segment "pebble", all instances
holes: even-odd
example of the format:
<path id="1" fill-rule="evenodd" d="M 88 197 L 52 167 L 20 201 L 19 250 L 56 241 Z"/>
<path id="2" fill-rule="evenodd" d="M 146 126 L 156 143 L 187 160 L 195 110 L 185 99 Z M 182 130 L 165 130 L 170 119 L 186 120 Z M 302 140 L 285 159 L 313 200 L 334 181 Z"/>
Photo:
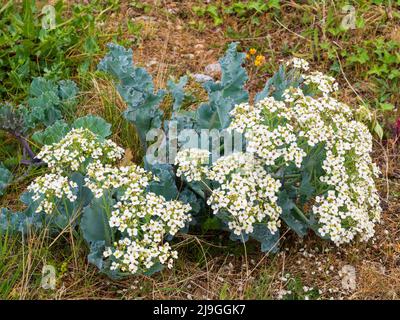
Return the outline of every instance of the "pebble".
<path id="1" fill-rule="evenodd" d="M 207 65 L 204 70 L 205 74 L 212 76 L 214 76 L 221 73 L 221 67 L 219 63 L 213 63 L 208 65 Z"/>
<path id="2" fill-rule="evenodd" d="M 208 82 L 206 81 L 211 81 L 214 79 L 208 75 L 202 74 L 193 74 L 192 76 L 195 81 L 201 83 Z"/>

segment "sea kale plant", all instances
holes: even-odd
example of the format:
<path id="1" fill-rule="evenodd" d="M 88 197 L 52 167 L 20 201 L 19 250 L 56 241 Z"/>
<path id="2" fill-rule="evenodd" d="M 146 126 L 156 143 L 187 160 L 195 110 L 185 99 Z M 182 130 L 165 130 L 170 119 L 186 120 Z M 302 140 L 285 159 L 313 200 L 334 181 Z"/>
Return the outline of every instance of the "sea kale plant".
<path id="1" fill-rule="evenodd" d="M 4 165 L 0 163 L 0 194 L 11 183 L 13 178 L 9 168 L 19 163 L 27 165 L 36 165 L 41 164 L 30 144 L 30 137 L 35 142 L 39 144 L 44 144 L 40 138 L 43 134 L 41 130 L 51 126 L 73 112 L 77 102 L 77 94 L 78 90 L 76 85 L 73 81 L 63 80 L 56 82 L 39 77 L 33 79 L 30 86 L 29 95 L 26 102 L 18 106 L 5 103 L 0 104 L 0 135 L 9 134 L 22 145 L 22 159 L 20 160 L 18 156 L 10 152 L 12 156 L 4 160 Z"/>
<path id="2" fill-rule="evenodd" d="M 178 140 L 177 145 L 178 152 L 172 164 L 162 164 L 176 173 L 174 180 L 164 183 L 172 190 L 176 187 L 184 192 L 182 200 L 191 204 L 196 209 L 195 222 L 210 225 L 231 232 L 231 239 L 245 242 L 249 237 L 261 242 L 262 251 L 277 251 L 282 228 L 290 228 L 303 238 L 311 229 L 320 237 L 331 240 L 337 245 L 348 243 L 356 238 L 366 241 L 373 236 L 375 223 L 379 221 L 381 211 L 379 197 L 373 180 L 380 172 L 371 159 L 372 137 L 365 125 L 357 120 L 357 111 L 336 99 L 338 85 L 335 79 L 320 72 L 311 71 L 308 62 L 298 58 L 293 58 L 279 68 L 278 72 L 268 80 L 263 90 L 255 95 L 254 103 L 249 101 L 249 95 L 245 88 L 247 73 L 242 66 L 244 54 L 238 53 L 235 42 L 229 46 L 226 54 L 219 62 L 221 66 L 221 81 L 206 81 L 203 85 L 208 94 L 208 101 L 199 105 L 195 111 L 182 110 L 181 104 L 186 95 L 184 88 L 187 80 L 185 75 L 177 84 L 169 82 L 168 90 L 155 91 L 150 75 L 142 68 L 134 66 L 131 51 L 115 45 L 110 45 L 110 53 L 100 62 L 99 69 L 110 73 L 117 82 L 117 89 L 128 105 L 124 116 L 137 127 L 145 151 L 149 147 L 146 138 L 151 129 L 163 129 L 168 137 L 169 124 L 176 122 L 177 130 L 192 129 L 200 135 L 202 129 L 213 129 L 221 132 L 236 132 L 243 136 L 243 147 L 233 153 L 227 152 L 222 139 L 197 146 L 188 146 Z M 167 93 L 174 97 L 173 112 L 170 119 L 165 119 L 159 106 Z M 226 152 L 218 159 L 211 157 L 209 146 Z M 143 162 L 150 168 L 160 166 L 158 162 L 148 163 L 148 151 Z"/>
<path id="3" fill-rule="evenodd" d="M 23 148 L 24 154 L 30 159 L 24 159 L 24 163 L 32 163 L 38 160 L 28 143 L 28 139 L 35 129 L 45 128 L 54 124 L 55 122 L 64 118 L 64 116 L 72 112 L 76 104 L 76 97 L 78 90 L 76 84 L 72 81 L 66 80 L 62 80 L 57 83 L 53 81 L 44 79 L 45 78 L 34 78 L 30 86 L 27 102 L 19 106 L 13 106 L 9 104 L 0 105 L 0 130 L 4 131 L 12 135 L 19 141 Z"/>
<path id="4" fill-rule="evenodd" d="M 151 274 L 165 267 L 171 268 L 178 254 L 170 242 L 179 232 L 190 232 L 190 228 L 219 230 L 230 233 L 231 240 L 245 242 L 250 238 L 259 241 L 263 252 L 277 251 L 283 230 L 292 230 L 302 237 L 311 232 L 338 245 L 358 239 L 366 241 L 374 235 L 374 225 L 379 221 L 381 211 L 379 198 L 374 181 L 380 172 L 371 159 L 372 137 L 365 125 L 357 120 L 357 111 L 336 99 L 338 86 L 334 78 L 318 72 L 310 72 L 308 62 L 295 57 L 280 67 L 251 102 L 246 88 L 247 72 L 242 66 L 245 55 L 237 51 L 237 44 L 233 42 L 220 60 L 221 76 L 220 81 L 208 81 L 202 84 L 209 99 L 188 109 L 186 101 L 193 101 L 185 90 L 189 78 L 186 74 L 176 82 L 169 79 L 166 89 L 155 90 L 152 78 L 146 70 L 133 64 L 132 51 L 113 44 L 109 45 L 109 52 L 99 65 L 99 70 L 110 74 L 127 106 L 124 117 L 136 127 L 144 153 L 143 166 L 138 164 L 120 165 L 125 151 L 110 140 L 111 126 L 100 117 L 89 115 L 69 123 L 57 117 L 41 131 L 33 133 L 32 140 L 44 146 L 34 159 L 47 164 L 48 171 L 34 180 L 20 198 L 27 209 L 15 213 L 3 208 L 0 217 L 0 228 L 23 233 L 45 227 L 54 235 L 69 229 L 77 236 L 83 236 L 90 249 L 88 260 L 109 276 L 116 278 L 134 274 Z M 217 138 L 209 137 L 195 145 L 188 143 L 186 133 L 201 137 L 205 129 L 217 133 Z M 165 115 L 160 106 L 167 96 L 172 97 L 170 118 Z M 229 140 L 239 136 L 239 143 L 231 150 Z M 0 166 L 0 176 L 4 181 L 11 178 Z M 217 149 L 219 157 L 213 156 Z"/>
<path id="5" fill-rule="evenodd" d="M 249 236 L 257 237 L 260 228 L 264 228 L 264 232 L 275 238 L 283 221 L 300 235 L 305 235 L 309 227 L 323 238 L 328 238 L 338 245 L 349 242 L 358 237 L 362 240 L 369 240 L 374 235 L 374 224 L 379 221 L 381 210 L 378 196 L 374 181 L 379 172 L 369 155 L 372 148 L 372 137 L 365 125 L 355 120 L 353 112 L 350 107 L 336 100 L 330 95 L 338 88 L 334 79 L 318 72 L 307 74 L 302 73 L 308 69 L 306 62 L 295 59 L 291 63 L 303 80 L 297 88 L 290 87 L 284 91 L 281 99 L 266 97 L 252 105 L 244 103 L 235 106 L 230 113 L 232 120 L 227 130 L 235 130 L 244 134 L 246 142 L 245 152 L 222 157 L 207 167 L 208 153 L 201 150 L 193 149 L 179 151 L 176 161 L 178 168 L 177 174 L 191 181 L 200 181 L 211 193 L 207 201 L 215 215 L 225 222 L 235 235 L 244 239 Z"/>
<path id="6" fill-rule="evenodd" d="M 167 200 L 161 195 L 151 192 L 152 185 L 157 184 L 158 178 L 137 165 L 123 166 L 116 165 L 123 156 L 125 151 L 103 135 L 109 135 L 108 124 L 100 118 L 91 116 L 77 120 L 83 127 L 73 128 L 57 142 L 43 146 L 37 157 L 47 164 L 49 172 L 36 178 L 28 187 L 21 199 L 28 199 L 28 207 L 24 212 L 12 213 L 4 209 L 0 218 L 1 225 L 23 233 L 33 227 L 37 229 L 46 226 L 53 234 L 57 234 L 71 227 L 74 233 L 81 232 L 90 247 L 89 261 L 98 266 L 101 271 L 113 277 L 119 277 L 130 274 L 150 274 L 161 269 L 164 265 L 171 268 L 178 254 L 164 238 L 171 238 L 191 220 L 190 205 L 177 200 Z"/>

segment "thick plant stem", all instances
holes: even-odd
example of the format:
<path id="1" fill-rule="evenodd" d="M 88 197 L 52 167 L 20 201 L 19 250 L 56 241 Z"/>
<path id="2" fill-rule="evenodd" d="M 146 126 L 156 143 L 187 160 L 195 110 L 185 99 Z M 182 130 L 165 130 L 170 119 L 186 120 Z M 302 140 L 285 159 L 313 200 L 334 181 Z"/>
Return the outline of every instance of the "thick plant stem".
<path id="1" fill-rule="evenodd" d="M 304 222 L 309 223 L 309 220 L 308 219 L 302 211 L 295 205 L 294 204 L 293 208 L 300 217 Z"/>
<path id="2" fill-rule="evenodd" d="M 37 155 L 32 151 L 32 150 L 29 145 L 29 144 L 24 136 L 19 132 L 10 131 L 10 132 L 19 142 L 22 146 L 24 151 L 24 154 L 27 154 L 31 160 L 21 160 L 20 163 L 26 165 L 34 165 L 38 166 L 46 164 L 35 156 Z"/>
<path id="3" fill-rule="evenodd" d="M 13 132 L 12 134 L 16 137 L 23 147 L 24 149 L 27 153 L 31 159 L 35 161 L 35 160 L 38 161 L 38 159 L 36 159 L 36 154 L 33 152 L 25 138 L 18 132 Z"/>

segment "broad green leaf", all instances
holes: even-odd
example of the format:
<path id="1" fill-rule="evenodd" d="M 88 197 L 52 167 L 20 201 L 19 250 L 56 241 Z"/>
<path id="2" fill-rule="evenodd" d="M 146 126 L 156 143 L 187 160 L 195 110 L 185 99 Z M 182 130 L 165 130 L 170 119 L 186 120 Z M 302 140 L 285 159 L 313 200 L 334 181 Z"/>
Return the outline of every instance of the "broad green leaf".
<path id="1" fill-rule="evenodd" d="M 160 181 L 151 181 L 149 187 L 150 192 L 163 196 L 167 200 L 172 200 L 177 198 L 178 194 L 178 190 L 175 183 L 175 175 L 172 166 L 169 164 L 154 164 L 152 165 L 146 164 L 146 169 L 152 172 Z"/>
<path id="2" fill-rule="evenodd" d="M 97 241 L 104 241 L 107 246 L 111 245 L 113 241 L 111 229 L 109 225 L 107 211 L 111 209 L 113 205 L 114 201 L 110 198 L 105 199 L 102 198 L 98 199 L 93 199 L 92 203 L 89 206 L 85 207 L 80 223 L 80 227 L 82 231 L 84 239 L 89 243 L 93 243 Z"/>
<path id="3" fill-rule="evenodd" d="M 6 232 L 13 234 L 20 233 L 25 234 L 29 232 L 33 232 L 39 230 L 43 227 L 44 223 L 44 218 L 42 214 L 36 212 L 30 208 L 20 212 L 13 212 L 7 209 L 3 208 L 0 211 L 0 230 Z"/>
<path id="4" fill-rule="evenodd" d="M 303 171 L 300 185 L 299 190 L 299 194 L 301 197 L 301 202 L 304 203 L 310 199 L 313 195 L 315 191 L 315 189 L 311 183 L 311 179 L 310 175 L 307 171 Z"/>
<path id="5" fill-rule="evenodd" d="M 168 89 L 174 100 L 173 107 L 173 111 L 179 111 L 180 108 L 184 99 L 185 95 L 184 87 L 186 86 L 188 80 L 188 76 L 182 76 L 176 84 L 171 78 L 167 83 Z"/>
<path id="6" fill-rule="evenodd" d="M 25 117 L 22 108 L 15 108 L 9 104 L 0 105 L 0 130 L 4 130 L 13 133 L 17 132 L 22 133 L 26 130 L 25 121 Z"/>
<path id="7" fill-rule="evenodd" d="M 33 128 L 39 125 L 49 126 L 62 118 L 62 113 L 66 108 L 70 111 L 71 107 L 75 104 L 76 100 L 75 96 L 78 90 L 74 82 L 70 81 L 61 81 L 57 84 L 52 81 L 39 77 L 33 79 L 30 88 L 30 96 L 28 100 L 28 106 L 26 107 L 25 118 L 25 122 L 28 127 Z"/>
<path id="8" fill-rule="evenodd" d="M 301 237 L 306 236 L 308 229 L 308 224 L 302 219 L 298 215 L 294 209 L 295 205 L 291 198 L 287 195 L 286 191 L 282 191 L 279 195 L 278 204 L 282 209 L 281 219 L 294 231 Z"/>
<path id="9" fill-rule="evenodd" d="M 234 234 L 236 233 L 231 232 L 229 238 L 231 239 L 229 240 L 235 241 L 239 241 L 243 243 L 247 242 L 249 238 L 249 235 L 244 233 L 243 233 L 240 235 Z"/>
<path id="10" fill-rule="evenodd" d="M 396 107 L 393 104 L 389 103 L 380 103 L 379 106 L 382 111 L 391 111 Z"/>
<path id="11" fill-rule="evenodd" d="M 256 223 L 258 224 L 254 224 L 254 228 L 253 232 L 249 235 L 256 240 L 261 243 L 261 251 L 264 252 L 270 252 L 274 253 L 278 251 L 279 247 L 279 236 L 280 238 L 279 231 L 278 231 L 273 234 L 271 232 L 267 227 L 267 225 L 263 223 Z"/>
<path id="12" fill-rule="evenodd" d="M 3 193 L 5 189 L 11 181 L 12 179 L 12 173 L 6 168 L 4 166 L 1 162 L 0 165 L 0 196 L 4 194 Z"/>
<path id="13" fill-rule="evenodd" d="M 229 126 L 230 120 L 229 112 L 233 109 L 234 105 L 237 104 L 248 101 L 249 95 L 244 86 L 248 78 L 246 70 L 242 66 L 246 54 L 237 52 L 237 43 L 231 43 L 226 53 L 219 61 L 221 68 L 221 81 L 217 82 L 209 81 L 203 84 L 209 95 L 209 101 L 200 105 L 197 111 L 197 119 L 199 128 L 215 129 L 223 129 Z"/>
<path id="14" fill-rule="evenodd" d="M 379 138 L 380 139 L 382 140 L 384 132 L 383 133 L 383 128 L 381 126 L 378 122 L 376 122 L 373 131 L 374 129 L 374 131 Z"/>
<path id="15" fill-rule="evenodd" d="M 221 228 L 221 220 L 219 219 L 215 216 L 211 217 L 208 217 L 202 224 L 202 230 L 205 232 L 212 230 L 220 230 Z"/>
<path id="16" fill-rule="evenodd" d="M 121 96 L 127 104 L 127 109 L 124 113 L 125 118 L 134 124 L 138 132 L 143 148 L 147 148 L 146 134 L 153 128 L 157 129 L 161 127 L 162 121 L 163 113 L 159 106 L 162 101 L 165 94 L 165 90 L 158 90 L 155 94 L 153 81 L 151 76 L 144 68 L 136 67 L 133 62 L 132 53 L 131 49 L 128 50 L 121 46 L 113 44 L 108 44 L 109 52 L 100 62 L 98 66 L 99 70 L 109 73 L 117 81 L 117 89 Z"/>
<path id="17" fill-rule="evenodd" d="M 39 144 L 44 145 L 50 145 L 59 142 L 69 131 L 70 130 L 69 125 L 62 120 L 58 120 L 52 125 L 46 128 L 45 130 L 41 131 L 36 131 L 32 136 L 32 140 Z"/>
<path id="18" fill-rule="evenodd" d="M 105 241 L 103 240 L 97 240 L 99 241 L 94 241 L 90 243 L 90 251 L 88 255 L 88 262 L 94 265 L 101 271 L 104 267 L 104 258 L 103 254 L 105 249 Z"/>
<path id="19" fill-rule="evenodd" d="M 87 129 L 91 131 L 97 135 L 102 138 L 106 138 L 111 135 L 111 124 L 107 123 L 104 119 L 98 116 L 89 115 L 87 116 L 76 119 L 72 125 L 73 128 L 82 128 Z"/>

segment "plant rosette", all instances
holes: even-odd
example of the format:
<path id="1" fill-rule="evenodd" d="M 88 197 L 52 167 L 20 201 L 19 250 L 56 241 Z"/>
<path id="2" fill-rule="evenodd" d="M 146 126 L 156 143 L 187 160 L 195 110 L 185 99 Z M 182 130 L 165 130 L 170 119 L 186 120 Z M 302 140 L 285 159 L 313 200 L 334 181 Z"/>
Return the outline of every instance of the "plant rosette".
<path id="1" fill-rule="evenodd" d="M 355 237 L 365 242 L 374 235 L 374 226 L 380 219 L 381 210 L 379 198 L 374 180 L 379 174 L 379 170 L 372 160 L 370 154 L 372 150 L 372 137 L 365 125 L 355 119 L 355 115 L 351 108 L 331 96 L 338 88 L 334 78 L 315 72 L 309 74 L 301 74 L 300 86 L 284 90 L 281 99 L 267 97 L 251 105 L 247 103 L 237 104 L 230 113 L 233 118 L 227 130 L 235 130 L 243 134 L 246 142 L 245 152 L 221 157 L 210 166 L 204 166 L 208 161 L 208 153 L 204 150 L 192 149 L 179 151 L 176 160 L 177 174 L 186 178 L 188 182 L 199 181 L 210 194 L 207 203 L 215 215 L 223 220 L 234 234 L 244 239 L 255 234 L 255 227 L 262 226 L 271 238 L 278 232 L 282 220 L 302 237 L 310 227 L 320 236 L 331 240 L 337 245 L 351 242 Z M 302 71 L 308 70 L 308 64 L 296 58 L 287 65 Z"/>

